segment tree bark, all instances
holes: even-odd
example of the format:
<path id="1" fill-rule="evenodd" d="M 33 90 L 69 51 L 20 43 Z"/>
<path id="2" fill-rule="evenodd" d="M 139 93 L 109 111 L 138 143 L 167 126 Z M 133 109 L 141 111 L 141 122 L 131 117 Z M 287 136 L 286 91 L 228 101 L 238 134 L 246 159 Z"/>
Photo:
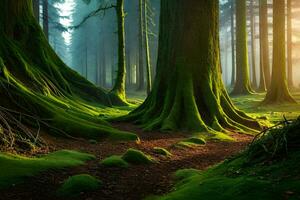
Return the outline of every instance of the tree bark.
<path id="1" fill-rule="evenodd" d="M 49 21 L 48 6 L 48 0 L 43 0 L 43 28 L 45 35 L 48 41 L 49 37 Z"/>
<path id="2" fill-rule="evenodd" d="M 259 3 L 260 21 L 259 25 L 260 29 L 260 76 L 259 91 L 265 91 L 269 88 L 270 84 L 270 69 L 269 56 L 269 52 L 268 25 L 268 5 L 267 0 L 260 0 Z"/>
<path id="3" fill-rule="evenodd" d="M 160 33 L 157 73 L 153 88 L 146 100 L 141 106 L 124 118 L 124 120 L 132 120 L 142 124 L 146 130 L 156 129 L 165 130 L 186 130 L 198 132 L 214 137 L 221 131 L 225 131 L 225 129 L 241 129 L 248 130 L 252 128 L 259 129 L 259 124 L 245 115 L 234 107 L 227 93 L 222 81 L 221 75 L 220 56 L 219 33 L 219 7 L 218 0 L 203 1 L 185 0 L 163 0 L 161 4 Z"/>
<path id="4" fill-rule="evenodd" d="M 292 25 L 292 0 L 287 0 L 287 60 L 288 78 L 287 76 L 288 84 L 289 88 L 293 88 L 294 87 L 293 80 L 293 65 L 292 52 L 293 48 L 292 33 L 293 28 Z"/>
<path id="5" fill-rule="evenodd" d="M 250 20 L 251 38 L 251 51 L 252 67 L 251 65 L 252 73 L 252 84 L 253 88 L 257 88 L 256 68 L 256 50 L 255 31 L 256 33 L 255 26 L 255 22 L 254 5 L 254 0 L 250 0 Z"/>
<path id="6" fill-rule="evenodd" d="M 127 104 L 126 99 L 126 92 L 125 88 L 126 84 L 126 62 L 125 41 L 125 21 L 124 4 L 124 0 L 117 0 L 117 3 L 115 8 L 116 10 L 117 19 L 118 25 L 118 64 L 117 75 L 113 88 L 110 93 L 111 98 L 114 103 L 117 104 L 121 105 L 125 105 Z"/>
<path id="7" fill-rule="evenodd" d="M 235 0 L 231 0 L 231 41 L 232 57 L 232 73 L 231 82 L 231 86 L 234 86 L 235 84 L 235 80 L 236 70 L 235 72 L 236 67 L 236 63 L 235 60 L 236 62 L 235 51 L 235 25 L 234 21 L 235 5 Z"/>
<path id="8" fill-rule="evenodd" d="M 272 75 L 271 84 L 269 89 L 263 102 L 263 104 L 270 104 L 293 103 L 297 103 L 293 98 L 290 93 L 287 85 L 286 70 L 286 45 L 285 41 L 286 37 L 285 32 L 286 34 L 285 27 L 285 0 L 274 0 L 273 3 L 273 62 Z"/>
<path id="9" fill-rule="evenodd" d="M 237 0 L 236 3 L 236 56 L 237 58 L 236 63 L 237 67 L 236 72 L 236 80 L 234 88 L 232 92 L 233 95 L 244 95 L 253 93 L 251 86 L 249 74 L 249 70 L 248 49 L 247 33 L 246 18 L 246 0 Z"/>
<path id="10" fill-rule="evenodd" d="M 139 0 L 139 36 L 138 34 L 139 40 L 139 53 L 138 58 L 139 56 L 138 75 L 138 80 L 137 78 L 138 84 L 138 90 L 144 90 L 145 88 L 145 80 L 144 59 L 144 47 L 143 49 L 144 41 L 143 43 L 144 35 L 144 27 L 143 20 L 144 22 L 143 11 L 143 6 L 144 0 Z"/>
<path id="11" fill-rule="evenodd" d="M 40 0 L 33 0 L 33 8 L 34 14 L 38 22 L 39 22 L 40 14 Z"/>
<path id="12" fill-rule="evenodd" d="M 149 95 L 151 91 L 152 85 L 152 80 L 151 71 L 152 73 L 151 62 L 150 54 L 149 43 L 148 26 L 148 10 L 148 6 L 147 0 L 144 0 L 144 31 L 145 31 L 144 35 L 145 39 L 144 37 L 146 56 L 146 63 L 147 81 L 147 94 Z"/>

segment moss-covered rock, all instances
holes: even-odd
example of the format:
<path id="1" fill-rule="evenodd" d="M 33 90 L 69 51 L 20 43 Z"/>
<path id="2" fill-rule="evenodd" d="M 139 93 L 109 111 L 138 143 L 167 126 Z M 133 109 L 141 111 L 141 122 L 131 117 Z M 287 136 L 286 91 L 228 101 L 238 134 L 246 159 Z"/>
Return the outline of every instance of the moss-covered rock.
<path id="1" fill-rule="evenodd" d="M 206 143 L 206 141 L 204 139 L 196 137 L 192 137 L 190 138 L 189 138 L 185 140 L 179 142 L 175 144 L 175 147 L 182 148 L 192 148 L 196 147 L 200 145 L 205 145 Z"/>
<path id="2" fill-rule="evenodd" d="M 144 164 L 149 164 L 155 162 L 155 161 L 151 156 L 146 154 L 141 151 L 135 149 L 131 149 L 131 148 L 127 150 L 127 151 L 122 157 L 125 161 L 131 164 L 137 164 L 135 165 Z"/>
<path id="3" fill-rule="evenodd" d="M 94 177 L 90 175 L 86 174 L 79 174 L 81 175 L 76 175 L 68 178 L 58 190 L 57 193 L 58 196 L 69 196 L 69 197 L 73 196 L 77 196 L 81 194 L 83 192 L 87 192 L 96 190 L 100 188 L 102 184 L 102 182 Z"/>
<path id="4" fill-rule="evenodd" d="M 171 157 L 172 155 L 169 151 L 163 148 L 159 147 L 154 147 L 153 150 L 154 153 L 157 154 L 168 157 Z"/>
<path id="5" fill-rule="evenodd" d="M 121 157 L 123 156 L 118 156 L 114 155 L 112 156 L 111 156 L 107 158 L 106 158 L 100 162 L 103 165 L 107 167 L 113 167 L 124 168 L 128 168 L 129 166 L 129 164 Z"/>

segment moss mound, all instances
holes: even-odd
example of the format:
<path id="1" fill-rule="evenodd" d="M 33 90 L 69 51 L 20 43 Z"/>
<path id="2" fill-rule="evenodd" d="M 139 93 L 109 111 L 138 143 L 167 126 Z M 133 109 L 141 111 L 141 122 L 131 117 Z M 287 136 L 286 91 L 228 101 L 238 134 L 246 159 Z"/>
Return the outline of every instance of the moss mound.
<path id="1" fill-rule="evenodd" d="M 134 149 L 128 149 L 126 153 L 122 156 L 122 159 L 131 164 L 139 165 L 142 164 L 149 164 L 155 162 L 155 160 L 149 155 L 147 155 L 141 151 Z"/>
<path id="2" fill-rule="evenodd" d="M 115 155 L 108 157 L 101 161 L 101 164 L 107 167 L 113 167 L 124 168 L 128 168 L 129 166 L 129 164 L 124 160 L 123 160 L 122 156 L 116 156 Z"/>
<path id="3" fill-rule="evenodd" d="M 67 167 L 71 167 L 84 164 L 86 160 L 96 159 L 93 155 L 66 150 L 62 150 L 39 157 L 31 158 L 15 155 L 3 153 L 0 153 L 0 188 L 6 188 L 14 184 L 20 183 L 24 178 L 36 175 L 41 172 L 50 169 L 59 169 Z"/>
<path id="4" fill-rule="evenodd" d="M 161 197 L 154 197 L 150 199 L 171 200 L 183 200 L 187 199 L 192 200 L 204 199 L 219 200 L 225 200 L 229 199 L 238 200 L 265 199 L 300 199 L 300 171 L 298 167 L 300 163 L 300 143 L 299 136 L 300 124 L 299 119 L 292 123 L 283 123 L 283 127 L 277 127 L 269 131 L 263 136 L 258 139 L 243 153 L 235 157 L 205 171 L 189 170 L 181 170 L 176 173 L 178 181 L 173 192 Z"/>
<path id="5" fill-rule="evenodd" d="M 154 147 L 153 150 L 154 153 L 164 156 L 169 157 L 173 156 L 172 155 L 169 151 L 163 148 L 159 147 Z"/>
<path id="6" fill-rule="evenodd" d="M 175 147 L 182 148 L 192 148 L 196 147 L 200 145 L 205 145 L 206 143 L 206 141 L 204 139 L 196 137 L 191 137 L 193 138 L 189 138 L 183 141 L 179 142 L 176 145 L 175 143 Z"/>
<path id="7" fill-rule="evenodd" d="M 76 175 L 68 178 L 58 190 L 57 193 L 58 196 L 65 196 L 69 197 L 76 196 L 80 195 L 82 192 L 87 192 L 94 191 L 100 188 L 102 184 L 102 182 L 94 177 L 87 174 L 79 174 L 81 175 Z"/>

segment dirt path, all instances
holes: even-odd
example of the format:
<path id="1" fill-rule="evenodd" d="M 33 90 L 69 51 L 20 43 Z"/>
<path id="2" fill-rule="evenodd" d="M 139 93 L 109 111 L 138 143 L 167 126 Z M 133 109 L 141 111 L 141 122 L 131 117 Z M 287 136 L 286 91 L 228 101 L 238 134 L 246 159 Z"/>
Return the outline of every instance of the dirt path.
<path id="1" fill-rule="evenodd" d="M 117 128 L 137 133 L 141 139 L 141 144 L 137 144 L 132 142 L 121 142 L 113 143 L 106 141 L 96 144 L 91 144 L 86 141 L 78 141 L 66 140 L 59 138 L 47 137 L 49 144 L 54 150 L 65 149 L 72 149 L 87 152 L 95 155 L 97 160 L 88 162 L 86 165 L 66 170 L 56 170 L 48 171 L 34 178 L 29 178 L 25 183 L 5 191 L 1 191 L 0 200 L 60 200 L 53 194 L 63 181 L 70 176 L 82 173 L 88 173 L 98 178 L 103 181 L 104 185 L 99 191 L 83 194 L 80 197 L 71 199 L 90 200 L 100 200 L 104 199 L 111 200 L 138 200 L 150 195 L 164 194 L 170 190 L 173 186 L 172 175 L 176 170 L 187 168 L 205 169 L 210 166 L 215 164 L 240 151 L 247 145 L 252 138 L 251 136 L 236 134 L 231 135 L 237 140 L 233 143 L 219 142 L 209 142 L 204 146 L 198 147 L 194 149 L 180 149 L 172 147 L 173 144 L 184 139 L 185 135 L 179 133 L 173 134 L 169 134 L 157 132 L 151 132 L 145 133 L 135 126 L 128 124 L 114 124 Z M 159 163 L 143 166 L 131 166 L 127 169 L 106 168 L 99 164 L 99 160 L 111 155 L 122 154 L 130 147 L 142 150 L 158 159 Z M 174 156 L 170 159 L 160 157 L 152 153 L 153 147 L 162 147 L 168 149 Z"/>

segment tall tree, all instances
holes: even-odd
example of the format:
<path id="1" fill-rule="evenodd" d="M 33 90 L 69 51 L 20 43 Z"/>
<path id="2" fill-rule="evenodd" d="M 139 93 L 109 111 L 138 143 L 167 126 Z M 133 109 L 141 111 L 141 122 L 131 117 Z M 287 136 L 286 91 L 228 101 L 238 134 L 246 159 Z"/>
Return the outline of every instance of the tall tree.
<path id="1" fill-rule="evenodd" d="M 144 90 L 145 84 L 145 80 L 144 60 L 144 41 L 143 43 L 144 35 L 144 17 L 143 13 L 144 6 L 143 8 L 144 0 L 139 0 L 139 30 L 138 34 L 139 44 L 138 42 L 139 48 L 139 53 L 138 58 L 139 56 L 138 73 L 138 90 Z"/>
<path id="2" fill-rule="evenodd" d="M 287 60 L 288 78 L 287 76 L 288 84 L 289 88 L 293 88 L 294 84 L 293 83 L 293 68 L 292 51 L 293 47 L 292 40 L 292 28 L 293 30 L 292 23 L 292 0 L 287 0 Z"/>
<path id="3" fill-rule="evenodd" d="M 269 36 L 268 27 L 269 29 L 268 22 L 268 4 L 267 0 L 260 0 L 259 2 L 260 24 L 259 22 L 260 34 L 260 79 L 259 88 L 258 86 L 259 91 L 265 91 L 269 88 L 270 82 L 270 71 L 269 50 L 269 43 L 268 34 Z"/>
<path id="4" fill-rule="evenodd" d="M 255 24 L 256 20 L 255 22 L 254 4 L 254 0 L 250 0 L 250 21 L 251 39 L 251 55 L 252 63 L 251 67 L 252 71 L 252 86 L 255 88 L 257 88 L 256 68 L 256 38 L 255 36 L 256 34 Z"/>
<path id="5" fill-rule="evenodd" d="M 39 21 L 40 15 L 40 0 L 33 0 L 33 8 L 34 16 L 36 17 L 37 21 Z"/>
<path id="6" fill-rule="evenodd" d="M 219 33 L 219 5 L 218 0 L 201 1 L 187 0 L 163 0 L 161 4 L 160 33 L 157 73 L 153 88 L 150 94 L 142 105 L 126 117 L 127 120 L 133 120 L 143 124 L 146 129 L 174 130 L 181 129 L 193 131 L 216 133 L 215 131 L 221 131 L 227 128 L 234 129 L 246 129 L 251 128 L 260 129 L 259 124 L 235 108 L 230 99 L 223 84 L 221 77 Z"/>
<path id="7" fill-rule="evenodd" d="M 235 13 L 235 0 L 230 0 L 231 8 L 231 12 L 230 10 L 231 16 L 231 43 L 232 59 L 232 73 L 231 80 L 231 84 L 233 87 L 235 83 L 236 67 L 235 47 Z"/>
<path id="8" fill-rule="evenodd" d="M 152 70 L 151 64 L 150 51 L 149 44 L 148 21 L 148 0 L 144 0 L 144 18 L 143 16 L 144 22 L 144 37 L 146 56 L 146 63 L 147 81 L 147 94 L 151 94 L 150 93 L 152 86 L 152 78 L 151 74 Z"/>
<path id="9" fill-rule="evenodd" d="M 237 0 L 236 3 L 236 63 L 237 67 L 236 72 L 236 80 L 234 88 L 232 92 L 232 94 L 236 95 L 245 94 L 251 94 L 253 91 L 251 87 L 249 72 L 248 51 L 247 31 L 246 20 L 246 0 Z"/>
<path id="10" fill-rule="evenodd" d="M 126 55 L 125 46 L 125 25 L 124 0 L 117 0 L 116 6 L 115 6 L 117 18 L 118 28 L 118 66 L 117 75 L 113 88 L 110 93 L 111 95 L 111 99 L 116 103 L 121 105 L 123 104 L 127 104 L 126 101 L 126 92 L 125 88 L 126 82 L 126 58 L 125 53 Z"/>
<path id="11" fill-rule="evenodd" d="M 286 45 L 285 41 L 286 37 L 285 30 L 285 0 L 274 0 L 273 3 L 273 61 L 271 85 L 267 92 L 266 96 L 263 102 L 264 104 L 285 103 L 294 103 L 296 102 L 293 98 L 290 93 L 287 85 L 286 70 Z"/>
<path id="12" fill-rule="evenodd" d="M 42 3 L 43 9 L 43 28 L 46 38 L 49 39 L 49 20 L 48 5 L 48 0 L 43 0 L 43 5 Z"/>

